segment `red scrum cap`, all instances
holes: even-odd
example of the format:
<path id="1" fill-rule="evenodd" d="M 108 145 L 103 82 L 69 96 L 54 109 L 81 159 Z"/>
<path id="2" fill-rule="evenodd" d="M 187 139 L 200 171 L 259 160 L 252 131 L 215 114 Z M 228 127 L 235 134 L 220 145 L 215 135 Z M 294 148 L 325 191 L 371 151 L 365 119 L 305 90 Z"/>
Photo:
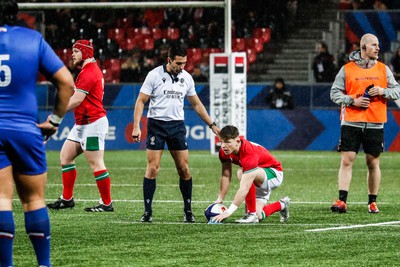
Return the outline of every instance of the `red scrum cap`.
<path id="1" fill-rule="evenodd" d="M 77 40 L 73 46 L 73 48 L 79 49 L 81 51 L 82 55 L 82 59 L 85 60 L 94 56 L 94 50 L 92 42 L 88 40 Z"/>

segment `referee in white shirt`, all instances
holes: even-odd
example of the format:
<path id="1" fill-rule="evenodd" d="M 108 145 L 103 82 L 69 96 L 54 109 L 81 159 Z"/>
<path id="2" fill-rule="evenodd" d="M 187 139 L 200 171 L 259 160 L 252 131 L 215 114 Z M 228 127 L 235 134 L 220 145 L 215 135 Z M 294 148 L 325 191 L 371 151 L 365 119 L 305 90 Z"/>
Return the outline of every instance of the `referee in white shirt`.
<path id="1" fill-rule="evenodd" d="M 166 143 L 174 160 L 177 171 L 180 178 L 180 190 L 182 194 L 184 203 L 184 222 L 192 223 L 196 222 L 191 209 L 192 187 L 192 177 L 190 173 L 188 162 L 188 147 L 186 139 L 186 130 L 184 122 L 184 98 L 186 97 L 198 115 L 209 127 L 217 135 L 220 129 L 216 125 L 211 119 L 202 103 L 196 93 L 193 77 L 183 69 L 187 61 L 187 48 L 181 44 L 174 44 L 170 47 L 166 64 L 157 67 L 149 72 L 141 88 L 134 110 L 134 122 L 132 134 L 133 139 L 137 142 L 141 142 L 141 135 L 140 122 L 146 102 L 150 100 L 147 118 L 148 118 L 146 148 L 147 148 L 147 167 L 143 182 L 144 207 L 145 207 L 144 213 L 141 218 L 141 222 L 152 222 L 152 202 L 154 193 L 156 189 L 156 180 L 165 143 Z"/>

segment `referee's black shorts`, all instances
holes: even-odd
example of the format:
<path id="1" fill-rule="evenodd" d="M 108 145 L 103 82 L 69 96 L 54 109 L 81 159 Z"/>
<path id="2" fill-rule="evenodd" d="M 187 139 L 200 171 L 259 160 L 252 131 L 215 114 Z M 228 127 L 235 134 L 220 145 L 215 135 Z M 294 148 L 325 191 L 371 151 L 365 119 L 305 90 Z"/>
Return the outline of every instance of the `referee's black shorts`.
<path id="1" fill-rule="evenodd" d="M 164 150 L 165 144 L 167 144 L 169 150 L 187 150 L 188 148 L 186 137 L 186 129 L 184 121 L 167 121 L 157 120 L 149 118 L 147 125 L 147 133 L 146 148 L 150 150 Z"/>
<path id="2" fill-rule="evenodd" d="M 352 151 L 358 153 L 361 145 L 365 153 L 377 157 L 383 152 L 384 148 L 384 129 L 372 129 L 360 128 L 351 126 L 343 125 L 341 128 L 341 135 L 337 151 Z"/>

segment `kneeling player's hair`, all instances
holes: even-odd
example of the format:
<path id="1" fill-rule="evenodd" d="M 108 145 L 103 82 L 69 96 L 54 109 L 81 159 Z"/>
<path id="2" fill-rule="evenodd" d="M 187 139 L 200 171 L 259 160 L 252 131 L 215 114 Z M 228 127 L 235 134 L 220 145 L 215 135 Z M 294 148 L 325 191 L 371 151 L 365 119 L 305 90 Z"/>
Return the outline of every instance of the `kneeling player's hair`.
<path id="1" fill-rule="evenodd" d="M 226 125 L 228 126 L 223 127 L 220 131 L 219 135 L 220 139 L 225 140 L 229 139 L 233 139 L 239 136 L 239 132 L 237 128 L 236 127 L 231 125 Z"/>

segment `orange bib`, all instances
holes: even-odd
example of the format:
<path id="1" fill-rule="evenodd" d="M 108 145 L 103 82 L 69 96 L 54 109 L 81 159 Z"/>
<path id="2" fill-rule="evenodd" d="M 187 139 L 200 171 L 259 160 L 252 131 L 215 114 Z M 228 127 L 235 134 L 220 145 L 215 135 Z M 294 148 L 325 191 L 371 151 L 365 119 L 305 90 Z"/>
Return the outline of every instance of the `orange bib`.
<path id="1" fill-rule="evenodd" d="M 366 88 L 372 84 L 383 88 L 387 88 L 386 65 L 378 61 L 372 68 L 366 69 L 361 68 L 353 62 L 349 62 L 344 66 L 345 74 L 345 84 L 346 94 L 349 95 L 355 99 L 363 95 Z M 370 98 L 370 106 L 366 109 L 353 106 L 342 106 L 341 119 L 350 122 L 383 123 L 387 121 L 387 110 L 386 99 L 381 96 L 375 96 Z"/>

